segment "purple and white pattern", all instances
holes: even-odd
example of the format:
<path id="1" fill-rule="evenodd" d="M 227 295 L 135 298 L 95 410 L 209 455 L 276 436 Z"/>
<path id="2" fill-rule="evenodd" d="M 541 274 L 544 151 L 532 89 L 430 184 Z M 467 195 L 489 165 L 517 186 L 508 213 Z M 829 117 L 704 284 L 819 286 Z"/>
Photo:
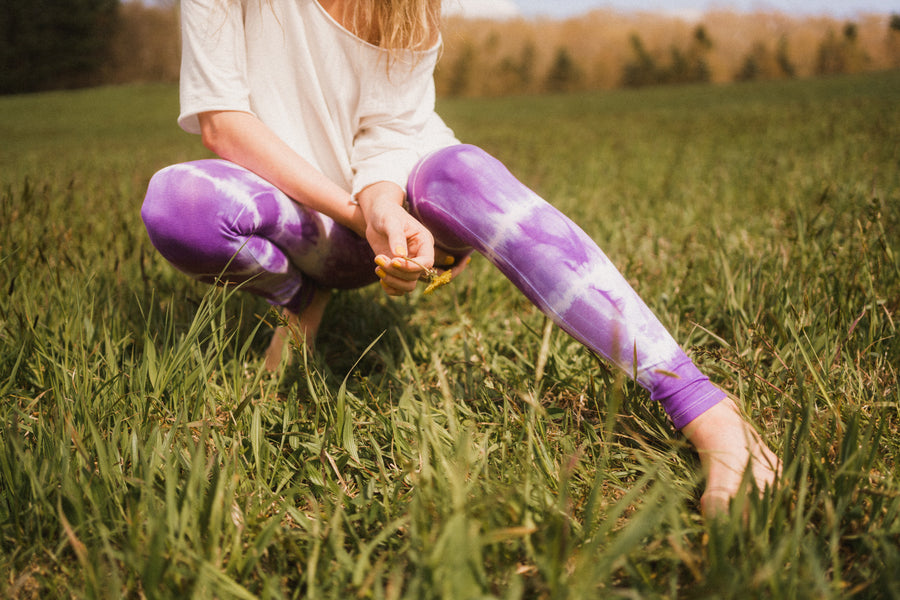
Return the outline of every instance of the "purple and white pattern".
<path id="1" fill-rule="evenodd" d="M 726 397 L 697 368 L 594 241 L 567 217 L 517 180 L 504 165 L 475 146 L 461 145 L 438 150 L 419 162 L 410 177 L 408 186 L 412 213 L 433 232 L 439 245 L 457 248 L 467 243 L 490 260 L 543 312 L 570 335 L 622 369 L 652 394 L 651 398 L 659 401 L 679 429 Z"/>
<path id="2" fill-rule="evenodd" d="M 501 270 L 535 305 L 572 336 L 634 377 L 662 406 L 679 429 L 726 397 L 697 368 L 592 239 L 578 226 L 520 182 L 498 161 L 475 146 L 453 145 L 426 156 L 415 166 L 408 183 L 410 210 L 434 235 L 438 246 L 457 256 L 476 249 Z M 245 283 L 245 289 L 299 312 L 310 299 L 314 288 L 355 288 L 376 282 L 373 265 L 374 255 L 365 240 L 325 216 L 294 202 L 272 185 L 243 168 L 223 160 L 206 160 L 167 167 L 152 178 L 141 213 L 153 243 L 165 258 L 181 270 L 203 281 Z"/>
<path id="3" fill-rule="evenodd" d="M 152 243 L 169 262 L 189 275 L 206 282 L 243 283 L 245 289 L 262 296 L 272 303 L 298 311 L 306 306 L 315 287 L 343 289 L 360 287 L 377 281 L 373 265 L 374 255 L 366 241 L 324 215 L 296 203 L 270 183 L 238 165 L 224 160 L 212 159 L 174 165 L 160 171 L 151 180 L 142 209 L 142 215 Z"/>

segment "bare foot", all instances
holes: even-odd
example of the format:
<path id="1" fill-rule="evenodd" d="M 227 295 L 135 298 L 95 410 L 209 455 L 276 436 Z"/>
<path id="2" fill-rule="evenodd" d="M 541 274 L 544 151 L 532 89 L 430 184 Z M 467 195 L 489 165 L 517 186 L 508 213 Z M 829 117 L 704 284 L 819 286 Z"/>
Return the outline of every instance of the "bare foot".
<path id="1" fill-rule="evenodd" d="M 706 488 L 701 499 L 701 511 L 704 516 L 710 517 L 727 511 L 731 500 L 743 491 L 741 486 L 745 470 L 750 467 L 753 481 L 759 491 L 773 485 L 781 469 L 780 461 L 768 447 L 753 427 L 744 419 L 731 399 L 727 398 L 684 427 L 682 431 L 697 449 L 706 480 Z"/>
<path id="2" fill-rule="evenodd" d="M 265 355 L 265 369 L 271 372 L 277 370 L 285 356 L 285 349 L 289 350 L 289 346 L 286 342 L 290 336 L 297 345 L 304 344 L 311 353 L 314 349 L 315 339 L 331 294 L 330 290 L 317 288 L 309 305 L 299 314 L 284 310 L 286 324 L 277 326 Z M 290 354 L 287 354 L 287 363 L 290 364 Z"/>

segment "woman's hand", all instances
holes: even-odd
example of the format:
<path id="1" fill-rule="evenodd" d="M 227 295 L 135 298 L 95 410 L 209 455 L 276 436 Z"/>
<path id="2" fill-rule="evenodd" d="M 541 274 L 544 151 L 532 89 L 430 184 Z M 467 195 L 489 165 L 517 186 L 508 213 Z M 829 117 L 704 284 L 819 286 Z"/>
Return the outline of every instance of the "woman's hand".
<path id="1" fill-rule="evenodd" d="M 436 247 L 435 250 L 435 267 L 443 269 L 450 269 L 452 276 L 451 280 L 454 279 L 464 271 L 471 261 L 471 254 L 465 255 L 458 260 L 452 255 Z"/>
<path id="2" fill-rule="evenodd" d="M 403 208 L 404 191 L 398 185 L 388 182 L 379 182 L 364 189 L 356 196 L 366 220 L 366 238 L 376 255 L 376 272 L 386 293 L 393 296 L 399 296 L 412 292 L 422 274 L 434 265 L 434 239 L 430 232 Z"/>

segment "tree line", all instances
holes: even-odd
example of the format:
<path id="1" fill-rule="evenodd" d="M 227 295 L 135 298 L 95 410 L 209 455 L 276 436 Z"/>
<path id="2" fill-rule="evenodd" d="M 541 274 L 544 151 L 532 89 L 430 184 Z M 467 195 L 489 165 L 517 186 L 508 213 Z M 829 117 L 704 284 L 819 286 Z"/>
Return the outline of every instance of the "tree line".
<path id="1" fill-rule="evenodd" d="M 707 14 L 702 23 L 689 23 L 675 18 L 645 14 L 620 14 L 600 9 L 574 19 L 496 21 L 448 19 L 444 27 L 444 50 L 435 75 L 438 93 L 443 96 L 474 96 L 553 92 L 718 81 L 741 81 L 825 75 L 900 67 L 900 15 L 861 17 L 859 21 L 840 22 L 825 18 L 792 18 L 778 13 L 742 15 L 725 12 Z M 5 94 L 128 82 L 177 81 L 180 58 L 177 0 L 158 1 L 152 6 L 117 0 L 5 0 L 0 7 L 0 93 Z"/>
<path id="2" fill-rule="evenodd" d="M 569 21 L 517 20 L 502 22 L 452 20 L 445 24 L 445 50 L 436 75 L 439 94 L 446 96 L 490 96 L 674 84 L 784 79 L 900 68 L 900 15 L 861 17 L 859 21 L 842 22 L 823 17 L 797 18 L 777 13 L 737 14 L 725 11 L 707 14 L 701 22 L 690 23 L 676 18 L 646 14 L 626 15 L 600 10 Z"/>
<path id="3" fill-rule="evenodd" d="M 110 38 L 117 25 L 118 0 L 5 0 L 0 6 L 0 93 L 36 91 L 44 89 L 73 87 L 100 83 L 100 67 L 108 56 Z"/>
<path id="4" fill-rule="evenodd" d="M 177 11 L 177 0 L 171 0 L 148 7 L 138 2 L 123 3 L 118 0 L 4 0 L 0 5 L 0 94 L 22 93 L 129 82 L 176 81 L 178 76 L 180 53 Z"/>

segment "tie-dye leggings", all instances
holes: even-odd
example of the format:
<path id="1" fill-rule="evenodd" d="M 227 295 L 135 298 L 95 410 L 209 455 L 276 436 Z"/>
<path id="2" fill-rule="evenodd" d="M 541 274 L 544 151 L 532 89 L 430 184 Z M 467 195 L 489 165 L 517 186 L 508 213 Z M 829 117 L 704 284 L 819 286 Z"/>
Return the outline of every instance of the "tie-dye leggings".
<path id="1" fill-rule="evenodd" d="M 597 245 L 578 226 L 513 177 L 500 162 L 474 146 L 458 145 L 439 150 L 419 161 L 408 181 L 410 212 L 432 231 L 439 247 L 459 257 L 474 249 L 486 257 L 563 330 L 634 377 L 662 406 L 679 429 L 726 397 L 701 373 Z M 170 166 L 157 173 L 151 181 L 141 212 L 153 245 L 177 268 L 202 281 L 246 282 L 244 288 L 296 312 L 307 305 L 316 287 L 343 289 L 360 287 L 375 282 L 373 254 L 366 241 L 325 216 L 296 203 L 266 181 L 238 166 L 222 160 L 205 160 Z"/>

